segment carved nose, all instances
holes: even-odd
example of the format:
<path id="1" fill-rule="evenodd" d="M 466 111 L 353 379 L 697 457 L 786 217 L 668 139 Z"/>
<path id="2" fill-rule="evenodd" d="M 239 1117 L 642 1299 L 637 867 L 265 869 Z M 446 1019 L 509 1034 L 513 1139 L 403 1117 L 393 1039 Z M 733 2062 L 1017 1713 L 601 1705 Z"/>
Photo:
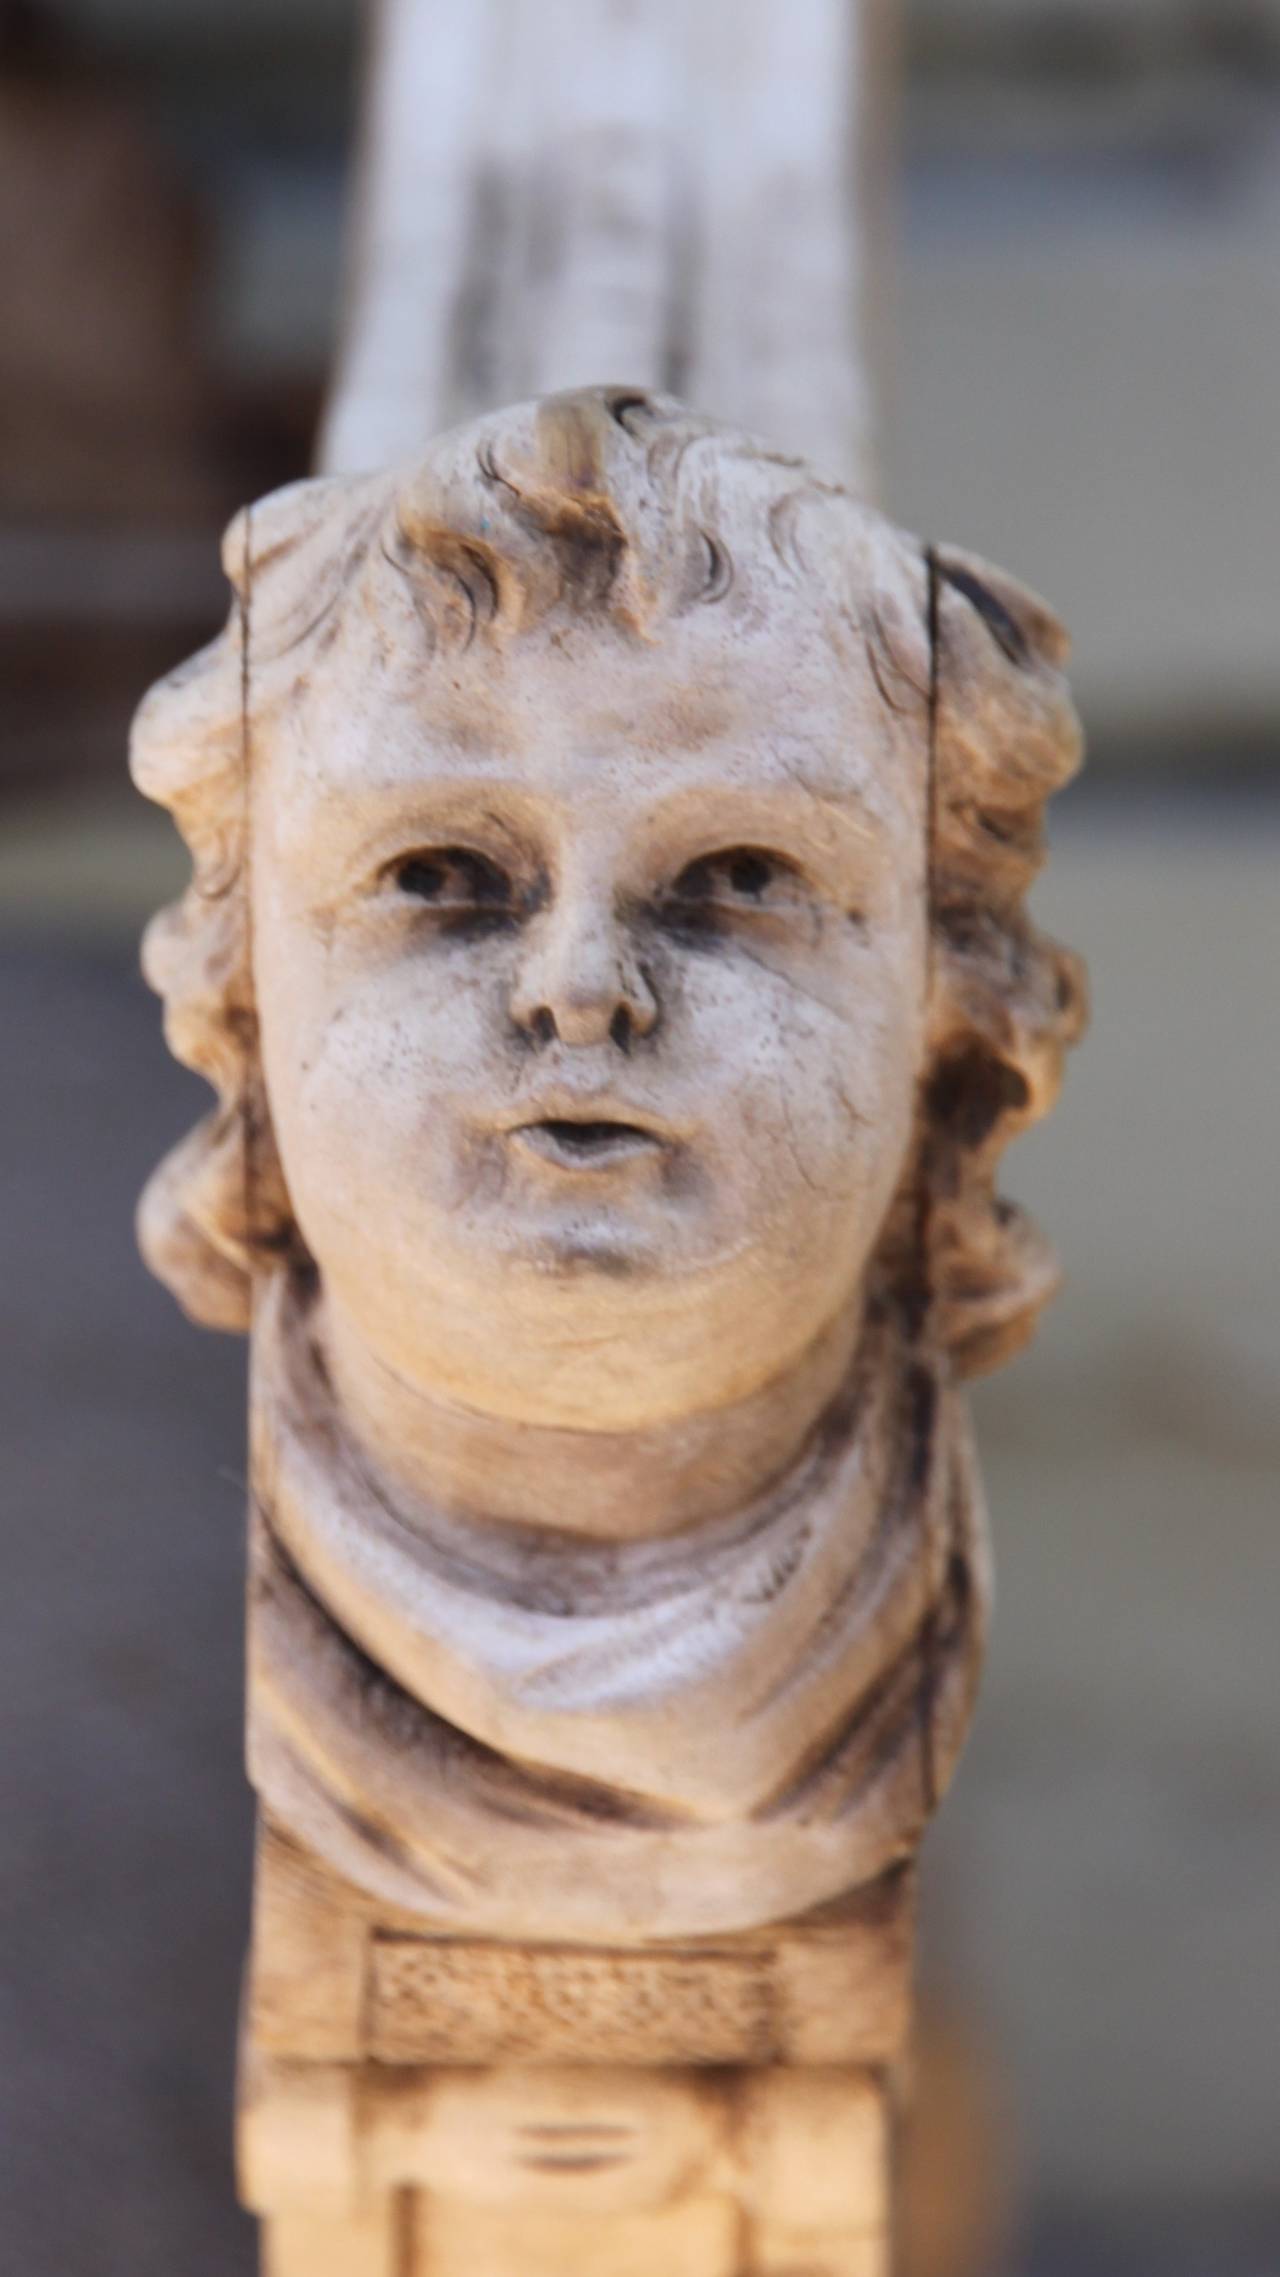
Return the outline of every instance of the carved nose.
<path id="1" fill-rule="evenodd" d="M 659 1010 L 651 984 L 616 921 L 603 916 L 578 924 L 550 913 L 540 922 L 538 938 L 531 943 L 511 1000 L 511 1013 L 519 1029 L 539 1043 L 558 1041 L 571 1046 L 594 1046 L 610 1041 L 624 1050 L 654 1029 Z"/>

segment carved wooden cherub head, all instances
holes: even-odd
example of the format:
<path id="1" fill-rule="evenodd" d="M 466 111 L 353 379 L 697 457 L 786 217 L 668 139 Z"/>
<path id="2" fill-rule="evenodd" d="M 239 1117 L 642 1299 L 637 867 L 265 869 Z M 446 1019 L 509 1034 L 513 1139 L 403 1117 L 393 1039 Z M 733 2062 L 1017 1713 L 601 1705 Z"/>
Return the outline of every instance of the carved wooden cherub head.
<path id="1" fill-rule="evenodd" d="M 852 1313 L 878 1304 L 969 1373 L 1016 1348 L 1052 1286 L 1052 1263 L 1031 1226 L 992 1190 L 1002 1146 L 1048 1107 L 1082 1012 L 1077 964 L 1031 928 L 1022 899 L 1039 861 L 1041 808 L 1078 756 L 1059 625 L 1031 595 L 969 556 L 922 546 L 808 468 L 664 399 L 602 388 L 487 417 L 443 439 L 416 469 L 296 485 L 237 517 L 224 548 L 236 604 L 225 636 L 154 691 L 137 720 L 133 761 L 140 787 L 171 808 L 195 858 L 193 887 L 148 935 L 147 972 L 166 998 L 172 1047 L 216 1084 L 220 1105 L 152 1181 L 142 1219 L 148 1259 L 198 1318 L 243 1327 L 253 1276 L 307 1260 L 318 1270 L 337 1342 L 400 1380 L 511 1419 L 624 1432 L 747 1397 Z"/>

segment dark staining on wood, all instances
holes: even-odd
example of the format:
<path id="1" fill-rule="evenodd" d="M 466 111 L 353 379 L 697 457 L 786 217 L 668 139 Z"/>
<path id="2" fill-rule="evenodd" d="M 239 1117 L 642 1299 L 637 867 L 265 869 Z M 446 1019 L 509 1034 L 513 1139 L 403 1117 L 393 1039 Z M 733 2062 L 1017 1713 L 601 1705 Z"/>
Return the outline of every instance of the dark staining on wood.
<path id="1" fill-rule="evenodd" d="M 953 1547 L 948 1556 L 943 1598 L 944 1622 L 943 1643 L 949 1644 L 962 1632 L 967 1622 L 973 1587 L 969 1559 L 959 1547 Z"/>
<path id="2" fill-rule="evenodd" d="M 267 1500 L 258 1495 L 255 1505 L 262 1523 L 267 1559 L 257 1575 L 257 1587 L 265 1601 L 282 1594 L 290 1594 L 302 1605 L 312 1622 L 322 1627 L 327 1637 L 340 1648 L 361 1689 L 371 1698 L 392 1694 L 412 1709 L 416 1704 L 339 1624 L 302 1572 L 276 1529 L 273 1512 Z"/>
<path id="3" fill-rule="evenodd" d="M 420 1870 L 420 1863 L 414 1852 L 378 1821 L 351 1805 L 336 1793 L 330 1792 L 328 1796 L 329 1805 L 361 1843 L 383 1856 L 400 1870 L 407 1870 L 417 1876 Z"/>
<path id="4" fill-rule="evenodd" d="M 481 541 L 430 522 L 417 528 L 398 527 L 392 548 L 382 545 L 383 556 L 413 587 L 415 565 L 424 563 L 448 580 L 459 606 L 438 612 L 419 604 L 419 615 L 432 650 L 440 641 L 464 653 L 472 646 L 478 634 L 496 624 L 503 614 L 503 591 L 497 556 Z"/>
<path id="5" fill-rule="evenodd" d="M 473 1766 L 483 1780 L 485 1807 L 497 1817 L 532 1824 L 542 1823 L 549 1812 L 598 1822 L 658 1829 L 683 1824 L 682 1812 L 665 1809 L 621 1786 L 604 1784 L 563 1770 L 525 1764 L 494 1749 L 458 1727 L 445 1724 L 382 1669 L 335 1619 L 275 1531 L 269 1506 L 260 1496 L 256 1504 L 262 1523 L 264 1551 L 253 1580 L 254 1594 L 267 1602 L 285 1592 L 292 1595 L 329 1649 L 337 1654 L 361 1692 L 371 1714 L 393 1728 L 400 1739 L 412 1746 L 416 1735 L 432 1734 L 433 1750 L 442 1742 L 450 1755 Z M 420 1873 L 421 1861 L 398 1845 L 392 1833 L 352 1810 L 343 1811 L 353 1830 L 388 1856 Z"/>
<path id="6" fill-rule="evenodd" d="M 648 395 L 638 392 L 623 392 L 607 398 L 609 414 L 620 428 L 635 440 L 640 440 L 633 422 L 637 414 L 651 414 L 653 408 Z"/>
<path id="7" fill-rule="evenodd" d="M 511 898 L 511 881 L 498 865 L 470 849 L 449 847 L 409 856 L 397 869 L 397 882 L 403 892 L 431 903 L 440 902 L 447 893 L 451 872 L 461 884 L 468 902 L 478 905 L 508 906 Z"/>
<path id="8" fill-rule="evenodd" d="M 930 1082 L 926 1096 L 926 1111 L 932 1123 L 967 1150 L 981 1146 L 1005 1117 L 1025 1111 L 1031 1098 L 1026 1080 L 1016 1068 L 975 1045 L 943 1061 Z"/>
<path id="9" fill-rule="evenodd" d="M 939 1787 L 934 1722 L 934 1714 L 943 1660 L 943 1650 L 937 1609 L 932 1607 L 923 1625 L 920 1637 L 920 1678 L 917 1696 L 917 1721 L 920 1757 L 922 1804 L 926 1817 L 933 1816 L 939 1797 Z"/>
<path id="10" fill-rule="evenodd" d="M 484 1804 L 497 1815 L 517 1823 L 539 1824 L 550 1811 L 606 1825 L 629 1826 L 652 1830 L 680 1827 L 687 1819 L 681 1810 L 661 1806 L 621 1786 L 594 1781 L 562 1769 L 526 1764 L 516 1757 L 508 1758 L 455 1728 L 450 1734 L 474 1761 L 486 1763 L 496 1775 L 485 1787 Z"/>
<path id="11" fill-rule="evenodd" d="M 941 578 L 969 602 L 986 624 L 994 640 L 1013 665 L 1024 668 L 1031 663 L 1031 651 L 1025 633 L 1010 612 L 991 589 L 968 570 L 935 556 L 936 568 Z"/>
<path id="12" fill-rule="evenodd" d="M 539 904 L 538 890 L 520 894 L 512 878 L 500 865 L 472 849 L 449 845 L 413 853 L 395 865 L 393 873 L 397 887 L 407 898 L 419 900 L 441 938 L 472 940 L 510 932 L 531 915 Z"/>
<path id="13" fill-rule="evenodd" d="M 607 606 L 630 543 L 602 477 L 598 439 L 586 410 L 576 401 L 543 404 L 539 422 L 539 465 L 524 481 L 500 469 L 490 443 L 482 444 L 476 457 L 483 481 L 503 492 L 510 517 L 536 539 L 550 540 L 556 552 L 562 595 L 585 615 Z"/>
<path id="14" fill-rule="evenodd" d="M 408 2186 L 396 2189 L 393 2199 L 393 2231 L 394 2277 L 420 2277 L 419 2226 L 416 2209 L 418 2193 Z"/>
<path id="15" fill-rule="evenodd" d="M 936 1709 L 947 1666 L 962 1643 L 971 1618 L 973 1591 L 972 1575 L 968 1559 L 962 1550 L 954 1546 L 948 1554 L 945 1576 L 939 1596 L 926 1617 L 920 1636 L 920 1682 L 918 1696 L 918 1723 L 921 1764 L 921 1786 L 926 1814 L 933 1815 L 940 1797 L 942 1783 L 939 1774 L 936 1723 Z"/>
<path id="16" fill-rule="evenodd" d="M 938 1404 L 936 1379 L 933 1370 L 921 1363 L 914 1363 L 907 1371 L 904 1387 L 904 1434 L 908 1463 L 908 1491 L 914 1498 L 922 1492 L 929 1475 L 934 1445 Z"/>

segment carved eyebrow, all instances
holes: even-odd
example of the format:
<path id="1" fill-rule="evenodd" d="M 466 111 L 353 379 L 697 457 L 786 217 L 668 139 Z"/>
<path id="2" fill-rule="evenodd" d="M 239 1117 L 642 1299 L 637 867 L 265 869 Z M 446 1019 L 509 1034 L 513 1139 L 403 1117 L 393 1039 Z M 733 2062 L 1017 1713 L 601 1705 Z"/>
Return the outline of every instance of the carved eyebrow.
<path id="1" fill-rule="evenodd" d="M 834 854 L 863 859 L 882 849 L 885 825 L 850 784 L 817 785 L 796 781 L 750 788 L 729 782 L 705 782 L 682 785 L 655 799 L 649 811 L 650 826 L 660 837 L 665 829 L 692 826 L 704 837 L 710 828 L 725 838 L 750 843 L 782 839 L 799 852 L 819 861 Z"/>
<path id="2" fill-rule="evenodd" d="M 825 810 L 833 810 L 864 834 L 880 839 L 884 830 L 883 819 L 872 809 L 864 797 L 851 785 L 802 783 L 797 786 L 797 795 Z"/>
<path id="3" fill-rule="evenodd" d="M 744 795 L 777 804 L 780 812 L 789 808 L 801 812 L 815 805 L 835 809 L 877 836 L 883 829 L 882 821 L 856 783 L 845 774 L 832 771 L 827 754 L 800 739 L 794 745 L 783 740 L 776 747 L 788 771 L 777 779 L 743 791 Z"/>
<path id="4" fill-rule="evenodd" d="M 378 782 L 330 782 L 287 800 L 274 828 L 282 853 L 326 880 L 324 891 L 335 890 L 338 879 L 354 880 L 405 847 L 409 839 L 482 830 L 487 836 L 517 845 L 535 828 L 543 803 L 521 783 L 481 773 L 430 773 L 390 775 Z"/>

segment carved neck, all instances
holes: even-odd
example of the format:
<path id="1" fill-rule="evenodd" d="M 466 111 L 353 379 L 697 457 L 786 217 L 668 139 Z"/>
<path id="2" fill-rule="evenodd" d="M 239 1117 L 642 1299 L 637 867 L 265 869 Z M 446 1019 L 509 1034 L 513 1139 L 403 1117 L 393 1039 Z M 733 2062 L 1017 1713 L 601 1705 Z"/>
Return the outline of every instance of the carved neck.
<path id="1" fill-rule="evenodd" d="M 787 1470 L 850 1372 L 862 1325 L 860 1303 L 838 1318 L 786 1373 L 738 1403 L 649 1429 L 618 1433 L 543 1428 L 471 1411 L 432 1397 L 395 1375 L 347 1330 L 340 1314 L 321 1298 L 311 1319 L 316 1343 L 345 1420 L 374 1476 L 383 1481 L 410 1523 L 415 1502 L 487 1522 L 504 1521 L 613 1541 L 665 1536 L 740 1507 Z"/>
<path id="2" fill-rule="evenodd" d="M 878 1313 L 868 1318 L 847 1386 L 786 1476 L 716 1520 L 662 1540 L 608 1540 L 476 1521 L 418 1501 L 419 1522 L 371 1476 L 321 1366 L 307 1289 L 277 1278 L 264 1286 L 254 1334 L 251 1772 L 270 1818 L 380 1900 L 481 1935 L 551 1940 L 715 1934 L 803 1913 L 908 1856 L 946 1780 L 967 1721 L 984 1618 L 981 1511 L 957 1397 Z"/>

